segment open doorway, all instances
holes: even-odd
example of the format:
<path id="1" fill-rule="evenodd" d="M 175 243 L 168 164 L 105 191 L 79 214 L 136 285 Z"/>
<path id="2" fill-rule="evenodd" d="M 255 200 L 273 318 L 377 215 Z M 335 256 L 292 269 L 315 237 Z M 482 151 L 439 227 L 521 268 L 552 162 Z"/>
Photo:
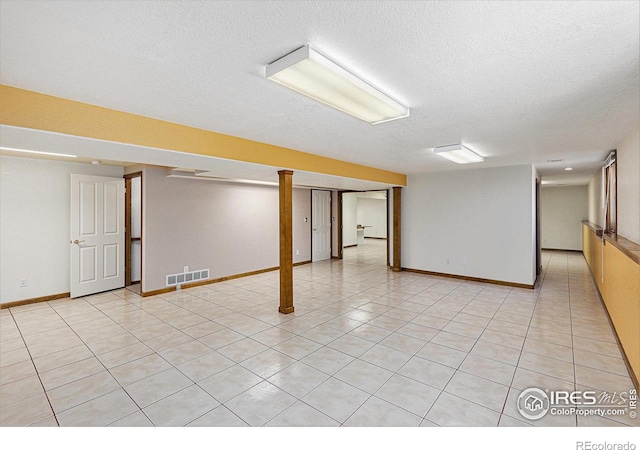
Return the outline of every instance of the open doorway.
<path id="1" fill-rule="evenodd" d="M 129 175 L 125 175 L 125 225 L 126 229 L 125 234 L 125 287 L 129 290 L 138 294 L 141 294 L 142 268 L 142 172 L 137 172 Z"/>
<path id="2" fill-rule="evenodd" d="M 389 235 L 388 216 L 388 194 L 387 190 L 377 191 L 339 192 L 340 206 L 341 206 L 338 217 L 339 222 L 338 227 L 339 232 L 338 247 L 340 258 L 348 260 L 355 260 L 368 264 L 389 265 L 389 258 L 388 239 Z"/>

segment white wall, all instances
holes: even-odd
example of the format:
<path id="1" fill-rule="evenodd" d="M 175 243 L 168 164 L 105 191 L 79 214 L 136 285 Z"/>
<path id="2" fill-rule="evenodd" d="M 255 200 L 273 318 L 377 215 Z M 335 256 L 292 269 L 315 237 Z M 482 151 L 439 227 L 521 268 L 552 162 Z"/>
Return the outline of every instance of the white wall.
<path id="1" fill-rule="evenodd" d="M 357 200 L 357 223 L 371 228 L 365 228 L 364 233 L 364 237 L 387 238 L 386 209 L 386 198 L 373 198 L 361 197 L 359 196 Z"/>
<path id="2" fill-rule="evenodd" d="M 617 234 L 635 242 L 640 244 L 640 126 L 631 131 L 623 141 L 617 148 L 617 199 L 618 203 L 617 230 Z"/>
<path id="3" fill-rule="evenodd" d="M 535 282 L 534 199 L 535 181 L 531 165 L 458 171 L 454 172 L 414 175 L 409 175 L 407 188 L 403 189 L 402 210 L 402 267 L 531 285 Z"/>
<path id="4" fill-rule="evenodd" d="M 279 200 L 277 187 L 215 182 L 166 177 L 167 173 L 165 168 L 146 167 L 143 174 L 143 267 L 142 290 L 146 292 L 164 288 L 166 283 L 166 275 L 183 272 L 183 266 L 189 266 L 189 270 L 210 269 L 210 278 L 216 278 L 279 266 Z M 294 262 L 310 260 L 310 222 L 304 223 L 304 217 L 310 218 L 310 192 L 305 189 L 294 189 L 293 200 Z M 295 249 L 300 250 L 300 255 L 295 255 Z"/>
<path id="5" fill-rule="evenodd" d="M 542 269 L 542 243 L 541 216 L 541 211 L 538 211 L 538 204 L 541 204 L 541 200 L 538 196 L 542 197 L 541 190 L 542 185 L 541 182 L 541 177 L 536 168 L 532 165 L 532 187 L 533 191 L 532 216 L 532 240 L 534 256 L 534 265 L 535 271 L 534 276 L 537 280 L 538 271 Z"/>
<path id="6" fill-rule="evenodd" d="M 588 219 L 588 190 L 587 185 L 579 186 L 543 187 L 541 207 L 542 213 L 542 247 L 546 249 L 575 250 L 582 251 L 582 220 Z"/>
<path id="7" fill-rule="evenodd" d="M 343 210 L 343 247 L 354 245 L 357 245 L 357 193 L 343 193 L 343 202 L 342 206 Z"/>
<path id="8" fill-rule="evenodd" d="M 102 176 L 122 177 L 124 168 L 118 167 L 4 156 L 0 157 L 0 303 L 4 303 L 70 292 L 70 174 L 82 174 Z M 27 279 L 27 287 L 19 287 L 20 279 Z"/>

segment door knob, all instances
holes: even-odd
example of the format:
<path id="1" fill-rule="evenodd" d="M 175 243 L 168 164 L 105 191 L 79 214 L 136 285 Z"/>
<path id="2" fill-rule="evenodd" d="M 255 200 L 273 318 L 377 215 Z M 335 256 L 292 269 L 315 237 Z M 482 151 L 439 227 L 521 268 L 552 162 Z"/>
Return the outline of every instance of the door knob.
<path id="1" fill-rule="evenodd" d="M 81 243 L 86 242 L 83 240 L 77 240 L 77 239 L 73 241 L 73 243 L 79 245 Z"/>

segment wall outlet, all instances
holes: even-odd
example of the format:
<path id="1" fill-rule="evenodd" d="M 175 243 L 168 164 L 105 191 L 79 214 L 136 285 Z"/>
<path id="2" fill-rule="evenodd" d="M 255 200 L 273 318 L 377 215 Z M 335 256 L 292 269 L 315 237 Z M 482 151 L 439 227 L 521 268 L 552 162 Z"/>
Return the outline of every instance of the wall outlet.
<path id="1" fill-rule="evenodd" d="M 20 287 L 27 287 L 27 279 L 20 279 L 19 284 Z"/>
<path id="2" fill-rule="evenodd" d="M 446 258 L 445 262 L 447 263 L 445 264 L 450 264 L 450 258 Z"/>
<path id="3" fill-rule="evenodd" d="M 184 273 L 185 273 L 189 272 L 189 266 L 184 266 Z"/>
<path id="4" fill-rule="evenodd" d="M 300 251 L 298 250 L 296 250 L 296 255 L 299 255 Z"/>

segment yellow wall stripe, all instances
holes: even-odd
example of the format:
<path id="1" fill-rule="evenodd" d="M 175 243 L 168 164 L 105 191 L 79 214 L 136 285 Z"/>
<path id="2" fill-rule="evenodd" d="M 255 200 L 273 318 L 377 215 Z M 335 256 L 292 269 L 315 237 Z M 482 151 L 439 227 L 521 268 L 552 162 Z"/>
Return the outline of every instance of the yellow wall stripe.
<path id="1" fill-rule="evenodd" d="M 0 84 L 0 123 L 8 125 L 97 139 L 169 150 L 273 166 L 284 169 L 300 170 L 377 182 L 399 186 L 406 186 L 406 175 L 263 143 L 151 118 L 33 92 Z"/>

